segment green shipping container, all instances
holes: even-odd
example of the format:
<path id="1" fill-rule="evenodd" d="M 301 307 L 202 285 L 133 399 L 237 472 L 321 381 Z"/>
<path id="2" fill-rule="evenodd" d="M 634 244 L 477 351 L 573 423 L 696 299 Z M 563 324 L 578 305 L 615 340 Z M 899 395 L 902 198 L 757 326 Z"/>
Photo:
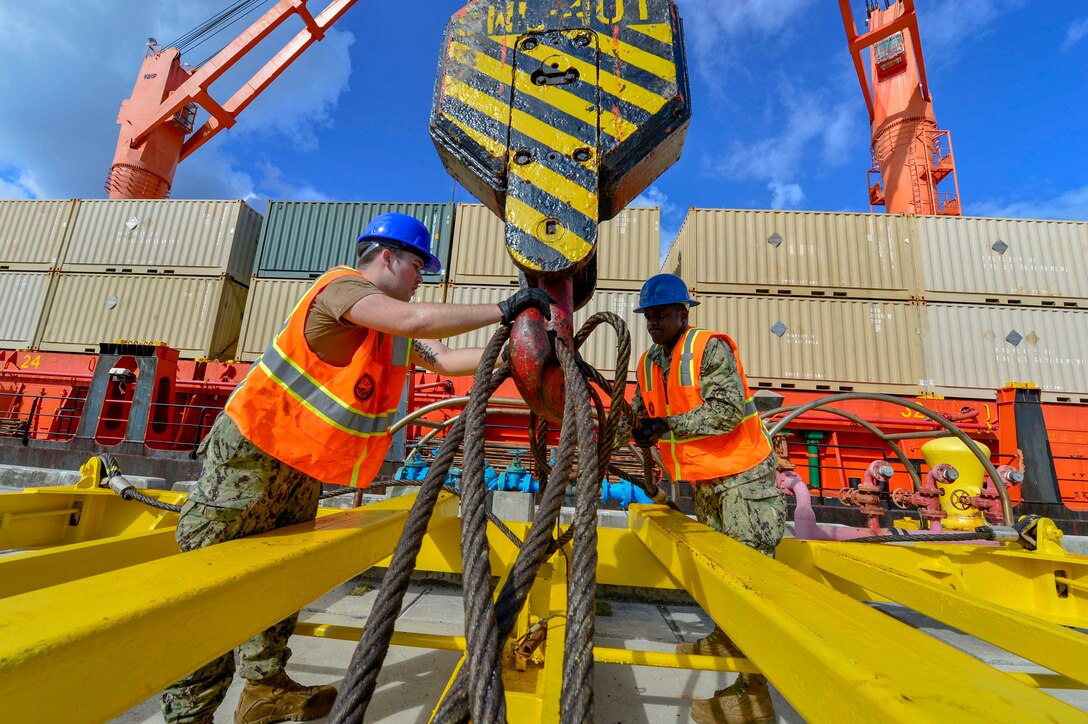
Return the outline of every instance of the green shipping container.
<path id="1" fill-rule="evenodd" d="M 442 261 L 443 269 L 439 274 L 425 275 L 425 282 L 437 283 L 444 281 L 450 257 L 455 205 L 451 203 L 402 203 L 270 201 L 259 241 L 254 275 L 261 278 L 300 279 L 315 278 L 333 266 L 344 264 L 354 265 L 356 240 L 371 220 L 382 213 L 399 212 L 419 218 L 432 233 L 432 252 Z"/>

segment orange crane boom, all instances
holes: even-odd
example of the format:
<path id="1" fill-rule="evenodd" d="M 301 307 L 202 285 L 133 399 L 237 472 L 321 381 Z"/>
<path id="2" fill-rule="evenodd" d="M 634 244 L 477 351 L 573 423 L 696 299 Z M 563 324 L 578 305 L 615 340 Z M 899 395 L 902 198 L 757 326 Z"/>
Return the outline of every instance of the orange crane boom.
<path id="1" fill-rule="evenodd" d="M 879 8 L 879 0 L 867 0 L 868 32 L 858 34 L 849 0 L 839 0 L 849 47 L 869 113 L 871 128 L 873 164 L 869 172 L 869 190 L 870 208 L 883 205 L 888 213 L 962 215 L 950 133 L 937 125 L 926 74 L 914 0 L 884 0 L 884 9 Z M 869 73 L 865 68 L 863 52 L 870 50 Z"/>
<path id="2" fill-rule="evenodd" d="M 117 119 L 121 129 L 113 162 L 104 186 L 111 199 L 168 197 L 178 163 L 213 138 L 218 132 L 235 124 L 236 117 L 296 59 L 314 43 L 323 39 L 326 31 L 354 5 L 355 0 L 333 0 L 316 16 L 311 13 L 305 0 L 281 0 L 198 69 L 188 69 L 181 61 L 181 52 L 176 48 L 162 48 L 150 43 L 131 97 L 123 102 Z M 211 85 L 282 24 L 296 14 L 306 25 L 224 103 L 220 104 L 209 94 Z M 193 132 L 198 105 L 210 113 L 210 119 Z"/>

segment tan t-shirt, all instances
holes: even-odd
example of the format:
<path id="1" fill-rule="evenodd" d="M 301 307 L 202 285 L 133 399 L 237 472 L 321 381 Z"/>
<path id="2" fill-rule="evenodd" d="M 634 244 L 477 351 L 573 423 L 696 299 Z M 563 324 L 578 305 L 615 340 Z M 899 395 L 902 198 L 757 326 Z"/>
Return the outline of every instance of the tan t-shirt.
<path id="1" fill-rule="evenodd" d="M 348 365 L 358 348 L 371 330 L 356 326 L 342 319 L 343 315 L 358 301 L 369 295 L 382 293 L 373 283 L 361 277 L 353 276 L 337 279 L 327 285 L 315 298 L 306 317 L 304 331 L 307 342 L 319 359 L 331 365 L 342 366 Z"/>

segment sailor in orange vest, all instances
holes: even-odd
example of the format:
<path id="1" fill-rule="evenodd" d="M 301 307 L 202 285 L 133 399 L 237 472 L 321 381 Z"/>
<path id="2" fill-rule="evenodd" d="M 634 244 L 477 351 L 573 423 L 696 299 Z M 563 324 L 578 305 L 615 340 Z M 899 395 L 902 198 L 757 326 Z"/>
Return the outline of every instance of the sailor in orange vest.
<path id="1" fill-rule="evenodd" d="M 402 214 L 385 214 L 373 219 L 357 242 L 357 267 L 336 267 L 317 279 L 231 397 L 197 452 L 204 457 L 204 472 L 180 513 L 176 536 L 183 552 L 316 518 L 321 483 L 367 487 L 378 472 L 392 439 L 390 434 L 410 363 L 446 375 L 473 374 L 481 358 L 482 349 L 451 349 L 436 340 L 498 323 L 509 325 L 525 308 L 538 308 L 550 319 L 549 295 L 538 289 L 521 290 L 497 305 L 408 304 L 422 281 L 422 272 L 438 272 L 442 266 L 430 249 L 430 233 L 419 220 Z M 234 718 L 235 724 L 304 721 L 328 715 L 337 694 L 333 686 L 302 686 L 283 671 L 291 652 L 286 644 L 298 618 L 293 615 L 238 647 L 238 664 L 245 683 Z M 166 722 L 211 722 L 230 685 L 236 662 L 231 651 L 163 691 L 162 710 Z"/>
<path id="2" fill-rule="evenodd" d="M 752 400 L 735 342 L 727 335 L 691 327 L 688 323 L 689 308 L 698 304 L 690 295 L 685 281 L 673 274 L 659 274 L 649 279 L 641 289 L 638 312 L 643 314 L 654 345 L 642 355 L 637 368 L 638 385 L 633 407 L 637 423 L 632 436 L 642 447 L 657 443 L 670 478 L 693 482 L 697 519 L 712 528 L 771 557 L 784 532 L 787 513 L 785 498 L 775 485 L 777 459 Z M 773 720 L 775 714 L 765 677 L 741 673 L 732 685 L 692 704 L 692 717 L 699 722 L 744 722 Z M 677 646 L 677 653 L 723 656 L 744 655 L 718 626 L 707 638 Z"/>

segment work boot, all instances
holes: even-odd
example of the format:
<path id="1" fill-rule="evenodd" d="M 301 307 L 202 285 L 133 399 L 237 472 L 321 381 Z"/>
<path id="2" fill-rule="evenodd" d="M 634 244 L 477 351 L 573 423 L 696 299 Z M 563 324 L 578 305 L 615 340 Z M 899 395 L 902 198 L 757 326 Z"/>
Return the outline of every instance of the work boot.
<path id="1" fill-rule="evenodd" d="M 235 724 L 269 724 L 286 721 L 308 721 L 326 716 L 332 709 L 336 696 L 336 688 L 328 685 L 304 686 L 291 679 L 283 671 L 260 681 L 246 681 L 234 717 Z"/>
<path id="2" fill-rule="evenodd" d="M 684 642 L 677 645 L 676 654 L 700 655 L 722 657 L 744 657 L 743 653 L 721 628 L 716 626 L 709 635 L 694 642 Z"/>
<path id="3" fill-rule="evenodd" d="M 716 692 L 713 698 L 693 700 L 691 708 L 692 719 L 699 724 L 741 724 L 771 722 L 775 720 L 775 712 L 769 691 L 766 678 L 761 675 L 741 673 L 732 685 Z"/>

